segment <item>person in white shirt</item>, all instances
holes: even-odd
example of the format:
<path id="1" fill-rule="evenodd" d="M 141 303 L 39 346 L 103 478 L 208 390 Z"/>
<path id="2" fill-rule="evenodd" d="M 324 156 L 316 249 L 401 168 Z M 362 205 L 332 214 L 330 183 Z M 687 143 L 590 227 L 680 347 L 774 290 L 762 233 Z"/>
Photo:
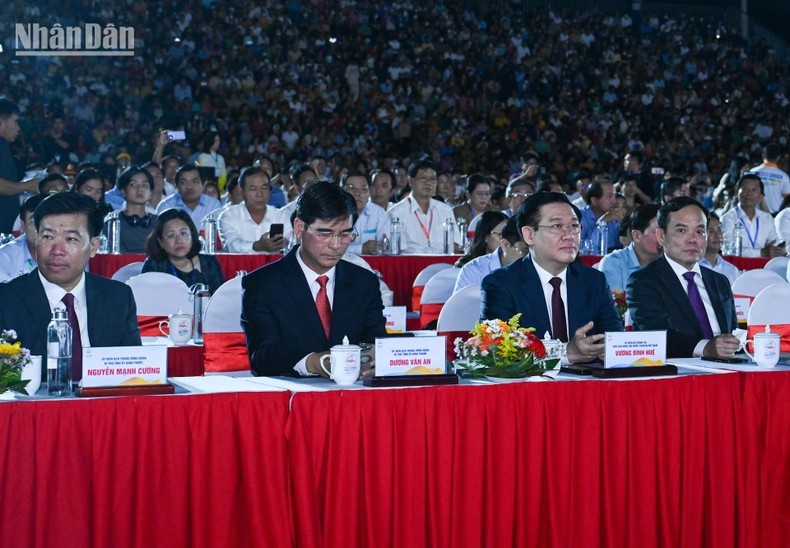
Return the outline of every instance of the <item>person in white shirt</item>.
<path id="1" fill-rule="evenodd" d="M 387 213 L 390 222 L 397 217 L 401 225 L 401 249 L 403 254 L 439 254 L 443 252 L 445 222 L 455 222 L 452 208 L 447 204 L 431 198 L 436 192 L 437 180 L 437 169 L 431 160 L 420 160 L 411 164 L 408 169 L 408 182 L 412 190 L 404 199 L 390 207 Z M 460 252 L 461 236 L 457 229 L 454 232 L 454 253 Z"/>
<path id="2" fill-rule="evenodd" d="M 370 202 L 377 205 L 386 211 L 392 205 L 390 201 L 395 183 L 395 176 L 389 169 L 376 169 L 370 172 Z"/>
<path id="3" fill-rule="evenodd" d="M 790 176 L 777 166 L 777 161 L 781 153 L 780 147 L 770 144 L 764 147 L 763 154 L 763 163 L 750 171 L 757 174 L 761 180 L 764 187 L 765 201 L 770 212 L 775 213 L 780 209 L 783 198 L 790 195 Z"/>
<path id="4" fill-rule="evenodd" d="M 514 217 L 517 213 L 520 206 L 526 198 L 534 194 L 535 190 L 534 183 L 524 175 L 522 175 L 510 181 L 507 187 L 506 194 L 508 201 L 509 208 L 503 212 L 509 217 Z"/>
<path id="5" fill-rule="evenodd" d="M 389 222 L 385 210 L 379 206 L 368 201 L 370 193 L 370 185 L 367 175 L 359 171 L 349 171 L 341 178 L 341 186 L 353 196 L 356 203 L 359 216 L 354 226 L 358 236 L 349 246 L 348 251 L 357 255 L 364 254 L 368 255 L 377 254 L 379 240 L 389 231 Z"/>
<path id="6" fill-rule="evenodd" d="M 270 189 L 270 180 L 266 172 L 258 167 L 247 167 L 240 173 L 239 184 L 243 191 L 244 201 L 239 204 L 230 206 L 220 214 L 218 224 L 219 234 L 224 250 L 234 253 L 250 253 L 255 252 L 280 253 L 290 238 L 292 230 L 290 220 L 285 218 L 280 209 L 267 205 Z M 272 225 L 281 224 L 282 231 L 274 236 L 270 236 Z"/>
<path id="7" fill-rule="evenodd" d="M 732 286 L 739 275 L 738 268 L 721 257 L 720 254 L 724 240 L 720 220 L 717 214 L 711 212 L 708 224 L 708 239 L 705 253 L 699 264 L 726 276 Z"/>
<path id="8" fill-rule="evenodd" d="M 721 218 L 721 227 L 726 238 L 733 238 L 735 226 L 739 221 L 742 225 L 742 257 L 773 257 L 785 255 L 784 245 L 775 245 L 778 240 L 773 218 L 770 213 L 757 209 L 757 205 L 764 199 L 764 188 L 762 180 L 756 175 L 752 173 L 745 173 L 739 180 L 737 184 L 738 199 L 739 205 L 726 213 Z"/>
<path id="9" fill-rule="evenodd" d="M 36 231 L 33 216 L 35 210 L 38 205 L 47 195 L 37 194 L 28 198 L 20 207 L 21 230 L 22 235 L 0 247 L 0 282 L 5 282 L 32 271 L 37 266 L 35 257 Z"/>
<path id="10" fill-rule="evenodd" d="M 480 284 L 485 276 L 502 267 L 507 266 L 525 256 L 528 251 L 528 247 L 523 241 L 518 230 L 516 217 L 511 217 L 502 227 L 499 236 L 499 246 L 491 253 L 473 259 L 462 267 L 453 291 L 455 293 L 467 286 L 475 284 Z"/>

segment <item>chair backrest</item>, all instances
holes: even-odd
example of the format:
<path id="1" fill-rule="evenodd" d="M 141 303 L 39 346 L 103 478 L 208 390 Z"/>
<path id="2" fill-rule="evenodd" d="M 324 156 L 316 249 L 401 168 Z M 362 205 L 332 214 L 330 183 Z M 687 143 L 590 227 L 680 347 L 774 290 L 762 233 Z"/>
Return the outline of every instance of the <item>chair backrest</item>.
<path id="1" fill-rule="evenodd" d="M 772 331 L 782 333 L 781 352 L 790 352 L 790 284 L 777 283 L 768 287 L 757 294 L 749 310 L 747 318 L 748 334 L 750 339 L 758 332 L 764 331 L 766 325 L 770 325 Z"/>
<path id="2" fill-rule="evenodd" d="M 451 296 L 444 305 L 439 315 L 437 323 L 437 332 L 461 331 L 467 332 L 474 328 L 475 323 L 479 320 L 480 316 L 481 300 L 481 286 L 478 284 L 473 284 L 463 288 Z"/>
<path id="3" fill-rule="evenodd" d="M 343 255 L 342 260 L 348 261 L 374 273 L 379 277 L 379 286 L 384 306 L 392 306 L 394 299 L 394 293 L 381 278 L 381 274 L 372 268 L 368 262 L 358 255 L 348 252 Z"/>
<path id="4" fill-rule="evenodd" d="M 436 321 L 443 306 L 452 295 L 456 281 L 460 273 L 461 268 L 451 268 L 442 270 L 433 276 L 426 284 L 423 291 L 420 302 L 420 324 L 423 329 L 433 329 L 432 324 Z"/>
<path id="5" fill-rule="evenodd" d="M 118 281 L 125 283 L 131 278 L 138 275 L 142 273 L 142 270 L 144 262 L 140 261 L 136 261 L 125 265 L 119 269 L 112 275 L 112 279 Z"/>
<path id="6" fill-rule="evenodd" d="M 237 276 L 221 285 L 212 296 L 206 308 L 204 319 L 204 368 L 207 373 L 215 372 L 250 371 L 245 337 L 240 322 L 242 307 L 242 276 Z"/>
<path id="7" fill-rule="evenodd" d="M 430 279 L 439 272 L 452 267 L 452 265 L 447 263 L 434 263 L 426 267 L 418 273 L 414 280 L 412 288 L 412 310 L 417 311 L 420 309 L 421 296 L 425 286 Z"/>
<path id="8" fill-rule="evenodd" d="M 782 256 L 778 257 L 775 257 L 768 261 L 768 262 L 763 268 L 767 270 L 775 272 L 786 280 L 787 280 L 787 271 L 790 260 L 787 256 Z"/>
<path id="9" fill-rule="evenodd" d="M 755 269 L 743 273 L 735 282 L 732 287 L 733 294 L 743 296 L 755 297 L 759 293 L 768 286 L 779 283 L 787 283 L 786 278 L 772 271 L 763 269 Z"/>
<path id="10" fill-rule="evenodd" d="M 192 305 L 188 286 L 182 280 L 170 274 L 155 272 L 146 272 L 133 277 L 126 282 L 132 289 L 136 302 L 138 316 L 166 316 L 181 311 L 187 313 L 192 313 Z"/>

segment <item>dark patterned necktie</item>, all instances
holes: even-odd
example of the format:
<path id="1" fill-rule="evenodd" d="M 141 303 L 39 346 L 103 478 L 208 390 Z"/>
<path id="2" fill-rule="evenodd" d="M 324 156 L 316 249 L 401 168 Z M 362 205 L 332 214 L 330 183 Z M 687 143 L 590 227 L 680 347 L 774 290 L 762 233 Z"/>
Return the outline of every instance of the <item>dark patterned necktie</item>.
<path id="1" fill-rule="evenodd" d="M 553 286 L 552 301 L 552 334 L 554 338 L 564 342 L 568 342 L 568 337 L 565 310 L 560 290 L 562 279 L 558 277 L 554 277 L 548 282 Z"/>
<path id="2" fill-rule="evenodd" d="M 693 309 L 702 329 L 705 339 L 713 339 L 713 334 L 710 322 L 707 315 L 698 287 L 695 282 L 695 273 L 692 271 L 682 274 L 688 283 L 688 296 Z"/>

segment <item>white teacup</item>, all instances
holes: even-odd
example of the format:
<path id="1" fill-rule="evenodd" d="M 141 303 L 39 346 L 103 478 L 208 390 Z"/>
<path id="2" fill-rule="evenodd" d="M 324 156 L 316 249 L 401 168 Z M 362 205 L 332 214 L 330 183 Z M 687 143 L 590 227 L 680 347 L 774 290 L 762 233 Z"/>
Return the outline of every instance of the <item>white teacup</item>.
<path id="1" fill-rule="evenodd" d="M 21 380 L 30 380 L 26 387 L 27 394 L 33 396 L 40 388 L 42 380 L 41 376 L 42 356 L 37 356 L 35 355 L 30 357 L 32 361 L 22 369 Z"/>
<path id="2" fill-rule="evenodd" d="M 776 366 L 780 356 L 781 334 L 774 332 L 759 332 L 754 335 L 754 339 L 745 341 L 744 346 L 744 352 L 760 367 L 772 368 Z M 749 353 L 748 348 L 748 343 L 752 343 L 754 354 Z"/>
<path id="3" fill-rule="evenodd" d="M 169 337 L 172 342 L 177 345 L 181 345 L 185 344 L 190 340 L 192 333 L 192 316 L 188 314 L 171 314 L 168 320 L 164 320 L 159 323 L 160 332 L 164 335 Z M 168 325 L 168 333 L 163 329 L 163 325 Z"/>
<path id="4" fill-rule="evenodd" d="M 544 338 L 542 341 L 546 351 L 546 359 L 550 360 L 553 359 L 561 359 L 564 345 L 559 339 L 552 339 Z M 548 370 L 544 375 L 551 377 L 556 377 L 560 371 L 559 362 L 552 370 Z"/>
<path id="5" fill-rule="evenodd" d="M 347 386 L 352 385 L 358 380 L 360 374 L 361 364 L 361 349 L 358 345 L 348 344 L 336 345 L 331 348 L 329 355 L 325 355 L 320 358 L 320 364 L 323 370 L 339 385 Z M 325 360 L 329 360 L 331 365 L 329 370 L 325 364 Z"/>

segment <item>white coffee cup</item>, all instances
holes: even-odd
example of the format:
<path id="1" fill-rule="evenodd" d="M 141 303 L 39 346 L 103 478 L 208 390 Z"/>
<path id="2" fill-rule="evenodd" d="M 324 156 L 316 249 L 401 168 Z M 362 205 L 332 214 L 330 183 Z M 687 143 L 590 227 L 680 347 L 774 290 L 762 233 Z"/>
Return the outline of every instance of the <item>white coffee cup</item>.
<path id="1" fill-rule="evenodd" d="M 320 364 L 323 370 L 339 385 L 347 386 L 352 385 L 357 381 L 360 375 L 361 363 L 361 348 L 357 345 L 348 344 L 348 339 L 344 338 L 342 345 L 336 345 L 331 348 L 329 355 L 325 355 L 320 358 Z M 331 365 L 329 370 L 325 364 L 325 360 L 329 360 Z"/>
<path id="2" fill-rule="evenodd" d="M 164 335 L 169 337 L 172 342 L 177 345 L 181 345 L 185 344 L 190 340 L 192 333 L 192 316 L 189 314 L 171 314 L 168 320 L 164 320 L 159 323 L 160 332 Z M 163 325 L 168 325 L 168 333 L 163 329 Z"/>
<path id="3" fill-rule="evenodd" d="M 744 348 L 745 353 L 760 367 L 772 368 L 776 366 L 780 357 L 781 337 L 780 333 L 767 331 L 754 334 L 754 339 L 745 341 Z M 748 343 L 752 343 L 754 354 L 749 353 L 748 348 Z"/>
<path id="4" fill-rule="evenodd" d="M 30 381 L 25 388 L 28 394 L 32 396 L 38 391 L 41 385 L 41 376 L 42 356 L 32 355 L 30 363 L 23 367 L 21 375 L 21 379 Z"/>

